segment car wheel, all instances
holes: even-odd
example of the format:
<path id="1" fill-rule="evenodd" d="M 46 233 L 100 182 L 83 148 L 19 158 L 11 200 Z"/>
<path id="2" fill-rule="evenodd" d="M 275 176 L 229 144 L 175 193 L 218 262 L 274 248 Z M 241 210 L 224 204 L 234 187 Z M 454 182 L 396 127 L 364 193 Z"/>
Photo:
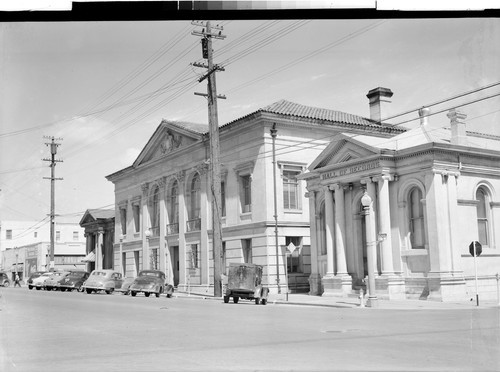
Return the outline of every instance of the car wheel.
<path id="1" fill-rule="evenodd" d="M 224 303 L 229 303 L 230 296 L 224 296 Z"/>
<path id="2" fill-rule="evenodd" d="M 236 305 L 238 303 L 239 299 L 239 297 L 235 296 L 233 297 L 233 301 Z"/>
<path id="3" fill-rule="evenodd" d="M 9 287 L 10 286 L 10 282 L 9 281 L 5 281 L 3 285 L 5 286 L 3 287 Z"/>
<path id="4" fill-rule="evenodd" d="M 131 291 L 131 296 L 134 297 L 136 296 L 137 292 L 135 291 Z"/>
<path id="5" fill-rule="evenodd" d="M 267 299 L 262 299 L 261 302 L 262 305 L 266 305 L 267 303 Z"/>
<path id="6" fill-rule="evenodd" d="M 161 289 L 160 290 L 160 291 L 155 293 L 155 295 L 158 299 L 160 297 Z"/>
<path id="7" fill-rule="evenodd" d="M 259 303 L 259 298 L 255 298 L 255 304 L 258 305 Z"/>
<path id="8" fill-rule="evenodd" d="M 86 289 L 86 293 L 89 294 L 93 293 L 92 292 L 92 289 Z"/>
<path id="9" fill-rule="evenodd" d="M 28 288 L 30 290 L 34 289 L 33 288 L 33 286 L 29 285 Z"/>
<path id="10" fill-rule="evenodd" d="M 114 289 L 112 288 L 104 291 L 108 294 L 112 294 Z"/>
<path id="11" fill-rule="evenodd" d="M 60 288 L 58 289 L 62 292 L 66 291 L 66 288 Z"/>
<path id="12" fill-rule="evenodd" d="M 151 296 L 150 295 L 150 292 L 146 292 L 143 294 L 147 297 Z"/>
<path id="13" fill-rule="evenodd" d="M 40 287 L 36 287 L 36 290 L 40 290 L 42 288 Z"/>

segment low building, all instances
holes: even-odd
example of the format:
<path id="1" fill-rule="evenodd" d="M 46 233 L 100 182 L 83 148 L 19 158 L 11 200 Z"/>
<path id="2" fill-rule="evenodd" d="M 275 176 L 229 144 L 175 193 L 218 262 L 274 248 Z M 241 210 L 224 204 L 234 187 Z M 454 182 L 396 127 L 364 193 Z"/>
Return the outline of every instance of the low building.
<path id="1" fill-rule="evenodd" d="M 500 269 L 500 137 L 466 131 L 466 115 L 454 110 L 447 113 L 451 123 L 433 129 L 429 124 L 429 109 L 421 109 L 421 126 L 388 139 L 349 133 L 338 134 L 308 168 L 302 179 L 306 180 L 309 192 L 311 228 L 311 294 L 345 296 L 365 287 L 371 253 L 366 249 L 373 249 L 373 275 L 376 295 L 380 298 L 399 299 L 417 298 L 447 301 L 475 299 L 475 262 L 477 266 L 479 292 L 483 298 L 496 298 L 496 277 Z M 481 244 L 482 254 L 475 259 L 470 253 L 470 246 L 475 240 Z M 372 205 L 367 208 L 362 204 L 371 201 Z M 372 224 L 367 230 L 366 222 Z"/>
<path id="2" fill-rule="evenodd" d="M 222 268 L 233 262 L 250 262 L 262 265 L 264 269 L 263 281 L 274 293 L 290 290 L 308 292 L 311 270 L 310 205 L 306 196 L 305 183 L 297 178 L 330 142 L 331 137 L 344 131 L 386 139 L 405 131 L 382 123 L 378 120 L 365 118 L 337 111 L 306 106 L 287 101 L 280 101 L 219 127 L 220 143 L 222 214 L 219 218 L 222 224 Z M 212 212 L 211 207 L 212 199 L 209 172 L 209 141 L 207 125 L 163 120 L 133 164 L 106 177 L 115 185 L 115 266 L 123 264 L 126 276 L 135 275 L 137 270 L 151 268 L 165 271 L 170 282 L 184 290 L 202 293 L 213 292 Z M 371 106 L 380 109 L 384 97 L 378 90 L 372 98 Z"/>

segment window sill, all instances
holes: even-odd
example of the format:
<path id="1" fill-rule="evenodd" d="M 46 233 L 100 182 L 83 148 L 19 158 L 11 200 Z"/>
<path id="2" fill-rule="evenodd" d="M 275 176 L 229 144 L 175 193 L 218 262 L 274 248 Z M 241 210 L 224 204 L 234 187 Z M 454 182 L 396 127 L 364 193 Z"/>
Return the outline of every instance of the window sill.
<path id="1" fill-rule="evenodd" d="M 284 210 L 284 213 L 287 214 L 302 214 L 303 212 L 302 210 L 298 209 L 287 209 L 289 210 Z"/>
<path id="2" fill-rule="evenodd" d="M 402 250 L 401 252 L 401 256 L 428 256 L 428 250 L 426 249 L 412 249 L 410 250 Z"/>

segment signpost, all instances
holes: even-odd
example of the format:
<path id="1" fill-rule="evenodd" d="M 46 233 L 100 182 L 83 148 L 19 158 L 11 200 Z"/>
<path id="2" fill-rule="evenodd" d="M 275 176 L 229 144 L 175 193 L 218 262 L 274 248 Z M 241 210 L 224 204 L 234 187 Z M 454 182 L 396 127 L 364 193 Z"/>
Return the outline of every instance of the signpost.
<path id="1" fill-rule="evenodd" d="M 477 266 L 476 257 L 480 255 L 482 252 L 482 245 L 477 241 L 472 241 L 470 245 L 469 246 L 469 250 L 470 254 L 474 257 L 474 261 L 475 279 L 476 299 L 476 305 L 479 306 L 479 298 L 478 289 Z"/>

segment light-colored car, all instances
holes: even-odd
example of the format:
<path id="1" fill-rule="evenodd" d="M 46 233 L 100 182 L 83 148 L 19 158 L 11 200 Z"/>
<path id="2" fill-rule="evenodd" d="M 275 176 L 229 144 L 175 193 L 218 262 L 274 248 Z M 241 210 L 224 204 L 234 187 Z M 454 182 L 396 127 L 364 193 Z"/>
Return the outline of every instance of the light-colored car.
<path id="1" fill-rule="evenodd" d="M 110 294 L 116 289 L 120 289 L 123 282 L 123 278 L 121 273 L 117 271 L 108 269 L 103 269 L 101 270 L 94 270 L 87 279 L 82 286 L 83 290 L 90 294 L 93 292 L 104 291 L 108 294 Z"/>
<path id="2" fill-rule="evenodd" d="M 60 281 L 66 277 L 71 273 L 68 271 L 56 271 L 51 273 L 53 274 L 44 282 L 43 287 L 47 290 L 58 290 L 59 285 Z"/>
<path id="3" fill-rule="evenodd" d="M 33 280 L 39 277 L 44 273 L 46 273 L 43 271 L 36 271 L 32 273 L 31 273 L 27 281 L 28 288 L 31 290 L 34 286 L 33 285 Z"/>
<path id="4" fill-rule="evenodd" d="M 45 272 L 38 277 L 33 279 L 31 285 L 33 287 L 39 290 L 43 288 L 44 288 L 44 283 L 52 274 L 52 272 Z"/>

